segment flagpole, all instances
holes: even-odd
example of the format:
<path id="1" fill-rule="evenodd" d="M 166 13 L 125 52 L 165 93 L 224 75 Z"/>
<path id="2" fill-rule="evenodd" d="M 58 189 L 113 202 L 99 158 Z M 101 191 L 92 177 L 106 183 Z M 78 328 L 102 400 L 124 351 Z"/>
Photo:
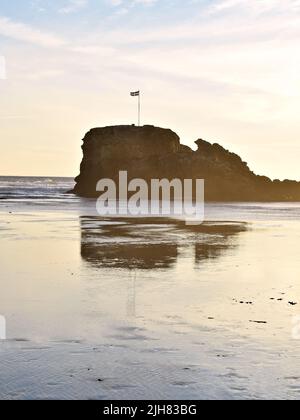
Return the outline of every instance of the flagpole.
<path id="1" fill-rule="evenodd" d="M 139 92 L 138 99 L 138 125 L 140 128 L 141 118 L 141 102 L 140 98 L 141 96 L 141 92 Z"/>
<path id="2" fill-rule="evenodd" d="M 140 127 L 141 123 L 141 92 L 140 90 L 138 91 L 132 92 L 129 94 L 133 97 L 138 97 L 138 127 Z"/>

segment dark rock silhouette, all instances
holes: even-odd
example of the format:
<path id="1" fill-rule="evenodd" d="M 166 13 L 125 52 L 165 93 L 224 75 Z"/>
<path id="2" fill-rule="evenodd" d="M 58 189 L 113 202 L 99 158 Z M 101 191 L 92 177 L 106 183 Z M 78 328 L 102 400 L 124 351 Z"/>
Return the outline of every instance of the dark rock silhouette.
<path id="1" fill-rule="evenodd" d="M 80 174 L 76 179 L 76 186 L 72 192 L 82 197 L 97 197 L 96 184 L 101 178 L 108 178 L 118 180 L 119 171 L 124 170 L 128 171 L 128 179 L 142 178 L 148 181 L 153 178 L 166 178 L 170 180 L 175 178 L 186 179 L 205 179 L 205 201 L 300 201 L 300 183 L 288 180 L 282 181 L 277 180 L 273 181 L 266 177 L 255 175 L 238 155 L 230 152 L 218 144 L 212 144 L 201 139 L 196 141 L 199 150 L 194 151 L 187 146 L 180 144 L 180 139 L 173 131 L 148 125 L 143 127 L 131 126 L 116 126 L 93 129 L 87 133 L 83 141 L 83 158 L 80 170 Z"/>

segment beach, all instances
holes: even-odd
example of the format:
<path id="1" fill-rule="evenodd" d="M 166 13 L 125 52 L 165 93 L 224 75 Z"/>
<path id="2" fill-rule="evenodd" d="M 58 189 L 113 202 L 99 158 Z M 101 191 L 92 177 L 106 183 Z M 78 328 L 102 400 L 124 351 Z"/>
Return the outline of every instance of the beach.
<path id="1" fill-rule="evenodd" d="M 7 339 L 0 342 L 0 399 L 245 399 L 300 399 L 300 341 L 295 333 L 300 312 L 300 264 L 298 253 L 300 234 L 300 203 L 206 204 L 204 225 L 193 230 L 170 220 L 110 220 L 97 217 L 94 200 L 82 199 L 64 193 L 74 185 L 72 179 L 42 178 L 0 178 L 0 314 L 6 318 Z"/>

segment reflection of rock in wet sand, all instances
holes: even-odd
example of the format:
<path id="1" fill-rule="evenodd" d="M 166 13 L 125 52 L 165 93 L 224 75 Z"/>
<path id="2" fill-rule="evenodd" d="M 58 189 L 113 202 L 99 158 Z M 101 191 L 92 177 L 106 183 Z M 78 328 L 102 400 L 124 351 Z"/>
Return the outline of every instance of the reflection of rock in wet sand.
<path id="1" fill-rule="evenodd" d="M 188 247 L 192 245 L 195 249 L 195 258 L 197 263 L 207 259 L 220 257 L 227 250 L 237 246 L 236 235 L 248 228 L 244 223 L 206 223 L 194 226 L 186 226 L 184 222 L 171 219 L 134 218 L 130 219 L 107 219 L 99 217 L 81 217 L 81 255 L 84 260 L 95 266 L 102 267 L 138 269 L 164 269 L 171 268 L 176 263 L 182 247 Z"/>
<path id="2" fill-rule="evenodd" d="M 82 246 L 82 256 L 86 261 L 106 267 L 123 268 L 138 268 L 143 269 L 166 268 L 170 267 L 176 260 L 177 254 L 177 245 L 167 244 L 143 244 L 139 245 L 133 244 L 124 244 L 120 245 L 112 244 L 99 245 L 91 244 L 86 244 Z"/>
<path id="3" fill-rule="evenodd" d="M 223 239 L 224 243 L 222 245 L 221 243 L 217 244 L 216 243 L 210 244 L 196 244 L 195 247 L 195 253 L 196 263 L 200 263 L 204 260 L 210 259 L 214 259 L 219 257 L 227 250 L 231 247 L 234 247 L 234 245 L 228 246 L 226 243 L 226 239 Z"/>
<path id="4" fill-rule="evenodd" d="M 246 230 L 248 225 L 241 223 L 222 223 L 224 224 L 210 223 L 202 226 L 203 230 L 206 229 L 206 232 L 209 234 L 210 238 L 207 242 L 195 241 L 195 259 L 197 264 L 199 264 L 203 261 L 211 259 L 215 259 L 221 257 L 227 250 L 234 249 L 237 245 L 235 238 L 238 234 Z"/>
<path id="5" fill-rule="evenodd" d="M 126 219 L 120 220 L 114 219 L 90 218 L 81 218 L 81 230 L 82 234 L 81 249 L 81 254 L 84 259 L 94 265 L 105 267 L 140 269 L 169 268 L 176 262 L 178 254 L 178 245 L 168 234 L 168 226 L 163 224 L 161 220 L 159 225 L 154 219 L 151 224 L 142 219 Z"/>

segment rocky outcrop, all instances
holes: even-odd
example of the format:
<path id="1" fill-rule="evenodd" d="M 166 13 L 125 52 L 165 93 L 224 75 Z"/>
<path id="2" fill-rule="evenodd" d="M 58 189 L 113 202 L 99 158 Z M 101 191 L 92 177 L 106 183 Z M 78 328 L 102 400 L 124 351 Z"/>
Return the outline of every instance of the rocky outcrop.
<path id="1" fill-rule="evenodd" d="M 148 171 L 148 176 L 152 176 L 161 159 L 167 159 L 181 152 L 180 138 L 170 130 L 163 129 L 150 126 L 139 127 L 133 126 L 112 126 L 114 127 L 95 128 L 88 132 L 83 140 L 83 159 L 80 169 L 80 174 L 76 179 L 77 183 L 74 192 L 79 195 L 86 196 L 94 196 L 96 192 L 96 183 L 102 178 L 106 178 L 117 179 L 120 170 L 126 170 L 134 177 L 145 177 Z"/>
<path id="2" fill-rule="evenodd" d="M 212 144 L 201 139 L 196 141 L 199 150 L 194 151 L 187 146 L 181 145 L 179 137 L 173 131 L 152 126 L 111 126 L 113 127 L 95 128 L 88 132 L 83 140 L 83 158 L 80 170 L 80 174 L 76 179 L 76 185 L 73 192 L 78 195 L 88 197 L 97 197 L 96 184 L 101 178 L 108 178 L 118 180 L 119 171 L 124 170 L 128 171 L 128 179 L 141 178 L 148 180 L 155 178 L 205 179 L 205 192 L 207 201 L 300 201 L 300 183 L 293 181 L 271 181 L 269 178 L 255 175 L 248 166 L 239 156 L 226 150 L 218 144 Z"/>

